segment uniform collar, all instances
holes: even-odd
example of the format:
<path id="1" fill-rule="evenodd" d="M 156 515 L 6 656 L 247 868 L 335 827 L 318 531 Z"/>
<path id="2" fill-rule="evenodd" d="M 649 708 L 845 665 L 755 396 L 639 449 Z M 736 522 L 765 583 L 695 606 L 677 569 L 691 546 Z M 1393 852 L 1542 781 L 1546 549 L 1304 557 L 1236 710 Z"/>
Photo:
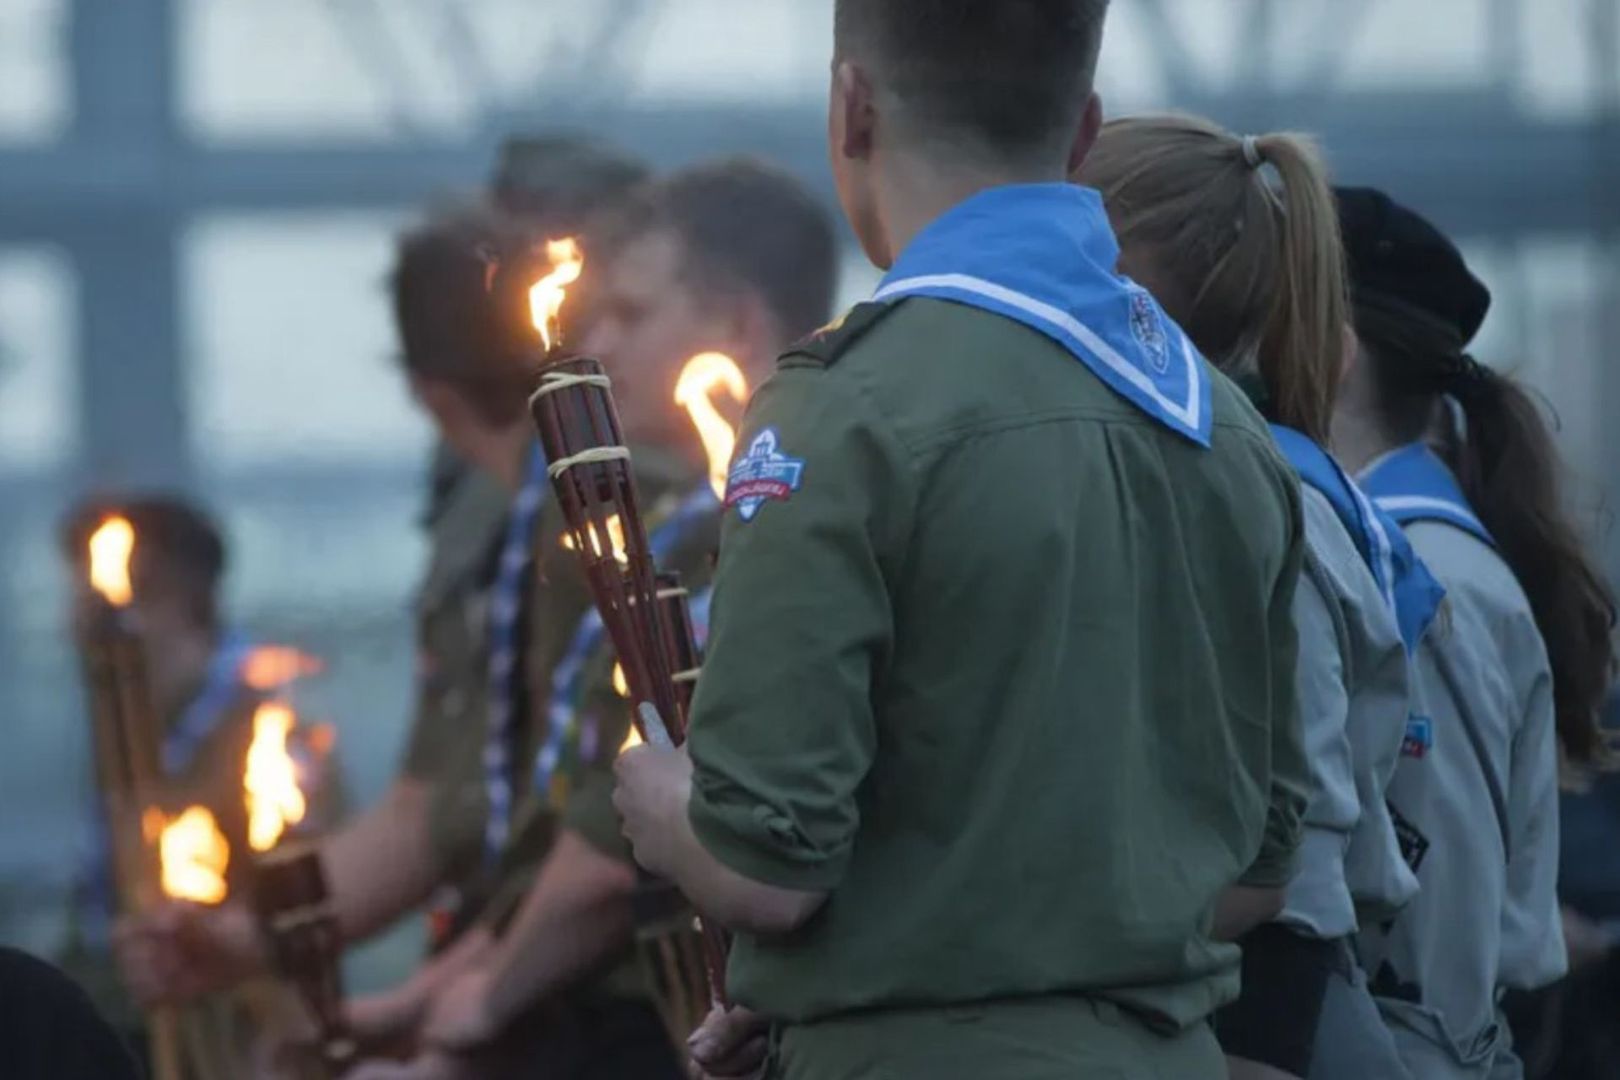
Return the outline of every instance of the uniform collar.
<path id="1" fill-rule="evenodd" d="M 1435 617 L 1446 592 L 1428 570 L 1395 522 L 1385 515 L 1319 444 L 1295 429 L 1273 423 L 1271 428 L 1278 445 L 1300 476 L 1302 483 L 1319 492 L 1329 503 L 1367 565 L 1396 621 L 1407 648 L 1413 650 Z"/>
<path id="2" fill-rule="evenodd" d="M 911 296 L 928 296 L 993 311 L 1037 330 L 1063 346 L 1121 396 L 1160 423 L 1201 446 L 1208 446 L 1211 422 L 1209 371 L 1194 346 L 1145 290 L 1115 271 L 1120 251 L 1098 193 L 1069 183 L 997 186 L 974 195 L 935 220 L 910 243 L 882 282 L 873 300 L 890 303 Z"/>
<path id="3" fill-rule="evenodd" d="M 1402 525 L 1418 521 L 1438 521 L 1453 525 L 1494 547 L 1494 540 L 1473 510 L 1452 472 L 1430 448 L 1419 442 L 1392 451 L 1376 459 L 1363 470 L 1358 479 L 1381 510 Z"/>

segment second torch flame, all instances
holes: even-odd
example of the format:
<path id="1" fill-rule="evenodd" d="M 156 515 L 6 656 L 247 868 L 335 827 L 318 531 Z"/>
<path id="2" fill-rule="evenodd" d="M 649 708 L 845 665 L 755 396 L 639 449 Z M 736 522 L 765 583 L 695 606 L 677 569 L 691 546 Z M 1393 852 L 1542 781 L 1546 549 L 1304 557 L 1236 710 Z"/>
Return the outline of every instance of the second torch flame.
<path id="1" fill-rule="evenodd" d="M 572 238 L 546 241 L 546 255 L 552 267 L 551 271 L 532 286 L 529 293 L 531 318 L 548 351 L 561 345 L 560 311 L 567 296 L 567 288 L 579 280 L 583 272 L 584 258 L 577 241 Z"/>
<path id="2" fill-rule="evenodd" d="M 135 532 L 130 522 L 122 516 L 114 516 L 107 519 L 90 537 L 88 544 L 90 584 L 114 607 L 126 607 L 133 600 L 129 566 L 135 543 Z"/>
<path id="3" fill-rule="evenodd" d="M 248 836 L 250 848 L 258 852 L 271 851 L 288 827 L 302 822 L 307 810 L 306 799 L 298 784 L 297 765 L 287 749 L 287 742 L 296 720 L 293 711 L 285 705 L 272 702 L 260 706 L 253 717 L 254 737 L 247 754 L 244 782 L 248 815 Z"/>
<path id="4" fill-rule="evenodd" d="M 748 383 L 737 363 L 730 357 L 718 352 L 707 352 L 695 356 L 686 363 L 675 387 L 674 402 L 686 409 L 701 440 L 708 460 L 710 484 L 717 499 L 723 499 L 729 465 L 736 444 L 736 430 L 722 416 L 712 400 L 715 390 L 723 390 L 739 405 L 746 403 L 749 391 Z"/>
<path id="5" fill-rule="evenodd" d="M 149 840 L 157 843 L 161 867 L 161 889 L 166 896 L 199 904 L 214 905 L 223 902 L 227 895 L 226 873 L 229 863 L 229 846 L 212 813 L 204 807 L 193 805 L 171 820 L 158 808 L 148 809 L 143 819 L 143 829 Z"/>

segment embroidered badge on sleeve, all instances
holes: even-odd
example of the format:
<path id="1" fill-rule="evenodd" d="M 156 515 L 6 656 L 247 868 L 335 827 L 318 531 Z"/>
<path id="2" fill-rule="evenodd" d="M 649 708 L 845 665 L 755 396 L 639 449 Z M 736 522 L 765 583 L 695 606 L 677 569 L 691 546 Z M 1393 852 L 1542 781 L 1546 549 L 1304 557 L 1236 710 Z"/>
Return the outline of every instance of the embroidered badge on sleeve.
<path id="1" fill-rule="evenodd" d="M 735 507 L 744 522 L 751 522 L 766 501 L 788 501 L 801 485 L 805 462 L 781 452 L 778 447 L 778 436 L 775 428 L 766 428 L 756 436 L 744 454 L 738 458 L 729 471 L 725 502 L 727 509 Z"/>

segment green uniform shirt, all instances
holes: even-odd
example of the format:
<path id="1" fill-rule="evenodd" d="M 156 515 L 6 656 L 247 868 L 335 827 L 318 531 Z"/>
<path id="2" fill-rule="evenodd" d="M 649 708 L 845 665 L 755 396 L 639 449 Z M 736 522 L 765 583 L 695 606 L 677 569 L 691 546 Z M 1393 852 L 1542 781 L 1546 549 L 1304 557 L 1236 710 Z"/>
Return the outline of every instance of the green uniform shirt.
<path id="1" fill-rule="evenodd" d="M 918 298 L 856 309 L 841 327 L 787 358 L 751 404 L 738 447 L 801 466 L 794 491 L 726 512 L 706 667 L 696 700 L 690 747 L 695 771 L 689 818 L 701 843 L 723 863 L 757 882 L 831 894 L 806 927 L 782 939 L 737 936 L 729 982 L 736 1000 L 789 1023 L 856 1010 L 1074 993 L 1103 997 L 1172 1027 L 1191 1025 L 1237 993 L 1238 949 L 1208 937 L 1216 896 L 1234 881 L 1277 886 L 1289 878 L 1305 791 L 1293 692 L 1295 640 L 1290 609 L 1303 552 L 1298 485 L 1258 416 L 1229 381 L 1212 374 L 1213 446 L 1201 450 L 1140 413 L 1048 337 L 982 309 Z"/>
<path id="2" fill-rule="evenodd" d="M 457 890 L 470 889 L 481 870 L 482 835 L 486 802 L 481 757 L 487 718 L 487 604 L 491 576 L 511 495 L 489 474 L 479 469 L 464 470 L 430 524 L 430 564 L 417 600 L 418 683 L 416 713 L 408 739 L 403 774 L 430 786 L 429 842 L 439 866 L 441 882 Z"/>

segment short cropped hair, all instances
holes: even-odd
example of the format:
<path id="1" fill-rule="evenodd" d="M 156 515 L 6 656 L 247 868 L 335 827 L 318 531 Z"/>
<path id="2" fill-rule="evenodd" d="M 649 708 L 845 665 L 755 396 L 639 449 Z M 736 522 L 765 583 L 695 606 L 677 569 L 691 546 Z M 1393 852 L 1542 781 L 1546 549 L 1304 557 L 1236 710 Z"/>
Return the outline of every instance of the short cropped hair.
<path id="1" fill-rule="evenodd" d="M 684 272 L 709 287 L 752 290 L 760 296 L 788 342 L 824 326 L 830 316 L 837 275 L 837 248 L 830 214 L 823 204 L 804 184 L 783 170 L 751 158 L 739 157 L 688 167 L 641 188 L 601 229 L 600 242 L 609 254 L 632 237 L 667 229 L 681 243 Z"/>
<path id="2" fill-rule="evenodd" d="M 576 233 L 588 218 L 651 177 L 648 165 L 599 140 L 575 135 L 515 135 L 502 142 L 489 182 L 490 198 L 501 211 L 536 220 L 541 227 Z"/>
<path id="3" fill-rule="evenodd" d="M 836 0 L 836 43 L 839 56 L 863 60 L 876 83 L 899 101 L 918 135 L 960 143 L 964 139 L 998 156 L 1015 160 L 1054 150 L 1070 133 L 1093 89 L 1109 0 Z"/>
<path id="4" fill-rule="evenodd" d="M 527 286 L 546 272 L 541 234 L 523 222 L 484 205 L 445 209 L 401 237 L 389 283 L 402 365 L 411 375 L 454 385 L 489 423 L 500 425 L 514 422 L 522 412 L 541 348 L 528 307 Z"/>
<path id="5" fill-rule="evenodd" d="M 227 566 L 226 544 L 217 522 L 205 511 L 187 500 L 171 495 L 146 495 L 126 498 L 96 497 L 84 500 L 70 510 L 59 529 L 58 539 L 64 559 L 79 572 L 88 565 L 88 547 L 91 536 L 110 517 L 121 516 L 128 520 L 137 536 L 130 563 L 131 584 L 137 596 L 149 589 L 177 592 L 201 625 L 211 628 L 219 625 L 218 591 Z"/>

